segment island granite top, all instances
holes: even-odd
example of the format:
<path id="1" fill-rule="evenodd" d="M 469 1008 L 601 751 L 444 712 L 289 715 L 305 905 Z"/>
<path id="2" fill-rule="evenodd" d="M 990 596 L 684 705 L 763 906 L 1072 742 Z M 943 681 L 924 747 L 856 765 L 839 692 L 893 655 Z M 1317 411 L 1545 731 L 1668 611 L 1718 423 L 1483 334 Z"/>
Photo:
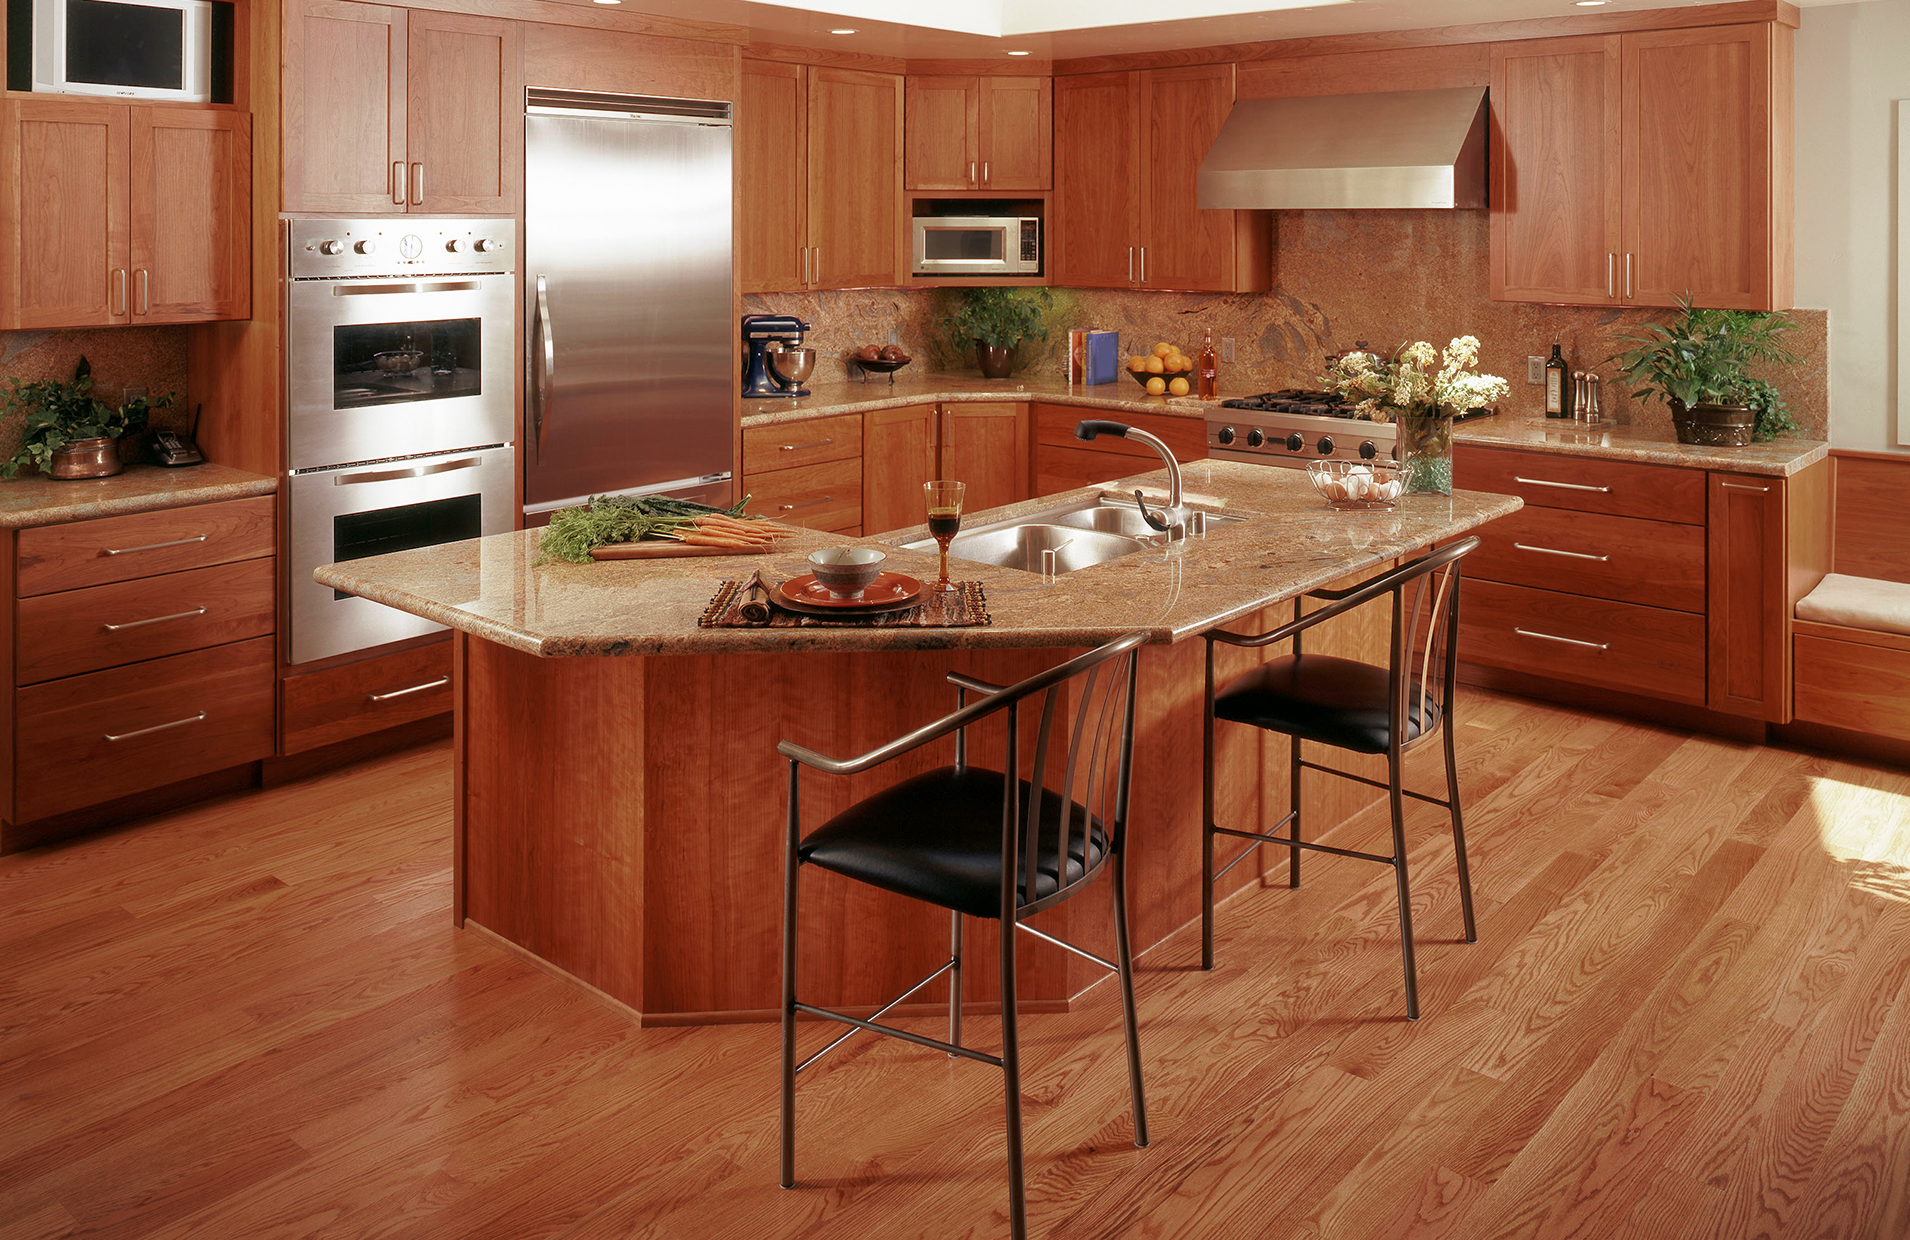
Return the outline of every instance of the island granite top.
<path id="1" fill-rule="evenodd" d="M 0 480 L 0 528 L 18 528 L 57 524 L 276 493 L 278 483 L 275 478 L 215 464 L 168 468 L 145 464 L 127 465 L 121 474 L 102 479 L 58 480 L 40 475 Z"/>
<path id="2" fill-rule="evenodd" d="M 847 543 L 883 546 L 894 569 L 931 581 L 937 564 L 933 552 L 903 551 L 898 544 L 923 535 L 921 527 L 857 540 L 804 530 L 771 555 L 538 565 L 538 531 L 529 530 L 324 566 L 314 572 L 315 580 L 505 646 L 542 656 L 682 655 L 745 651 L 828 651 L 1092 646 L 1140 628 L 1155 642 L 1175 642 L 1472 529 L 1521 507 L 1517 497 L 1476 493 L 1406 497 L 1397 509 L 1339 513 L 1326 507 L 1302 471 L 1202 460 L 1184 467 L 1189 500 L 1248 518 L 1170 548 L 1148 550 L 1046 581 L 1038 574 L 951 561 L 951 576 L 983 582 L 992 618 L 990 626 L 958 629 L 850 628 L 701 629 L 696 624 L 723 579 L 743 579 L 759 568 L 771 582 L 807 571 L 803 557 L 816 548 Z M 969 525 L 1039 512 L 1099 494 L 1094 486 L 971 515 Z M 1165 483 L 1157 471 L 1122 481 L 1124 487 Z"/>

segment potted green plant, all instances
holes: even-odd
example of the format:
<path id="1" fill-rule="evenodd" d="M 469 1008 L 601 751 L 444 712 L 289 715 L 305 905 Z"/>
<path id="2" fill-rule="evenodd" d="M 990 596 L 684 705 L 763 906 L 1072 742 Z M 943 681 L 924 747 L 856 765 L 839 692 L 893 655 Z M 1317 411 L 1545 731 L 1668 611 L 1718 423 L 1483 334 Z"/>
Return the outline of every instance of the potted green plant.
<path id="1" fill-rule="evenodd" d="M 46 380 L 27 383 L 13 377 L 5 402 L 8 414 L 24 417 L 25 427 L 22 446 L 0 469 L 0 476 L 15 477 L 22 466 L 31 464 L 55 479 L 104 478 L 121 472 L 118 444 L 120 437 L 145 429 L 151 408 L 169 405 L 173 398 L 170 394 L 151 401 L 142 395 L 115 408 L 93 397 L 90 364 L 82 355 L 71 381 Z"/>
<path id="2" fill-rule="evenodd" d="M 993 379 L 1007 378 L 1013 371 L 1016 347 L 1025 339 L 1048 339 L 1043 315 L 1053 302 L 1047 289 L 1018 290 L 998 287 L 982 287 L 963 290 L 954 309 L 940 320 L 952 352 L 959 356 L 972 342 L 983 377 Z"/>
<path id="3" fill-rule="evenodd" d="M 1681 301 L 1681 316 L 1669 323 L 1646 325 L 1641 332 L 1617 337 L 1636 346 L 1606 359 L 1619 365 L 1639 401 L 1656 396 L 1670 407 L 1679 443 L 1738 447 L 1799 429 L 1777 389 L 1767 381 L 1750 377 L 1746 368 L 1757 363 L 1794 363 L 1799 359 L 1780 347 L 1780 337 L 1793 326 L 1783 313 L 1697 308 L 1687 297 Z"/>

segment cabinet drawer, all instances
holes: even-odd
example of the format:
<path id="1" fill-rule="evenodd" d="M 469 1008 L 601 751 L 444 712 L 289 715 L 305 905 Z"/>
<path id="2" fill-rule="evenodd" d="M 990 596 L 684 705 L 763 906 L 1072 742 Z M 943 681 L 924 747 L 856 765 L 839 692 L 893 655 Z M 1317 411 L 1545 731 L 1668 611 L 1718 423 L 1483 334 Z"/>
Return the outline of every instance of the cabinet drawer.
<path id="1" fill-rule="evenodd" d="M 1530 505 L 1700 525 L 1706 522 L 1707 488 L 1705 471 L 1560 454 L 1536 453 L 1461 445 L 1455 452 L 1455 481 L 1462 489 L 1520 495 Z"/>
<path id="2" fill-rule="evenodd" d="M 276 499 L 270 495 L 251 498 L 20 530 L 17 542 L 17 593 L 26 597 L 275 554 L 274 517 Z"/>
<path id="3" fill-rule="evenodd" d="M 1459 657 L 1470 662 L 1701 705 L 1706 701 L 1706 621 L 1701 615 L 1589 598 L 1546 590 L 1467 579 L 1462 586 Z"/>
<path id="4" fill-rule="evenodd" d="M 18 602 L 18 682 L 23 685 L 270 634 L 274 631 L 275 559 L 264 558 L 31 597 Z"/>
<path id="5" fill-rule="evenodd" d="M 1071 451 L 1090 449 L 1090 443 L 1075 438 L 1074 429 L 1082 420 L 1112 420 L 1145 430 L 1165 442 L 1181 464 L 1207 457 L 1206 425 L 1202 416 L 1178 416 L 1163 414 L 1132 413 L 1122 410 L 1036 404 L 1035 408 L 1038 450 L 1057 449 Z M 1157 452 L 1142 442 L 1104 435 L 1092 441 L 1091 450 L 1108 454 L 1134 457 L 1145 463 L 1109 476 L 1117 477 L 1161 467 Z"/>
<path id="6" fill-rule="evenodd" d="M 860 455 L 863 431 L 861 414 L 854 414 L 746 429 L 743 433 L 743 473 L 751 475 L 846 459 Z"/>
<path id="7" fill-rule="evenodd" d="M 291 754 L 452 710 L 451 641 L 441 640 L 428 645 L 372 659 L 288 677 L 283 682 L 283 753 Z"/>
<path id="8" fill-rule="evenodd" d="M 1467 577 L 1700 613 L 1706 608 L 1706 531 L 1699 526 L 1529 506 L 1477 530 L 1483 544 L 1464 563 Z"/>
<path id="9" fill-rule="evenodd" d="M 17 691 L 15 822 L 26 822 L 270 756 L 274 739 L 274 640 L 260 638 L 41 684 Z"/>
<path id="10" fill-rule="evenodd" d="M 750 511 L 785 523 L 824 530 L 858 527 L 862 524 L 862 462 L 859 458 L 751 475 L 746 478 L 746 490 L 751 494 Z"/>

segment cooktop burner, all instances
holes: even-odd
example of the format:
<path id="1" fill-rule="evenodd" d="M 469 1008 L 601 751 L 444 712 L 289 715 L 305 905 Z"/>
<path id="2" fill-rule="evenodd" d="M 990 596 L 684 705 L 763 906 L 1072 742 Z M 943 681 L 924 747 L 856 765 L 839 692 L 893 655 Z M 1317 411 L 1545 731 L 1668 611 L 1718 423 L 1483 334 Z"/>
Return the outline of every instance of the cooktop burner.
<path id="1" fill-rule="evenodd" d="M 1222 401 L 1220 407 L 1253 411 L 1351 419 L 1357 417 L 1355 410 L 1336 394 L 1328 391 L 1297 389 L 1285 389 L 1278 391 Z"/>

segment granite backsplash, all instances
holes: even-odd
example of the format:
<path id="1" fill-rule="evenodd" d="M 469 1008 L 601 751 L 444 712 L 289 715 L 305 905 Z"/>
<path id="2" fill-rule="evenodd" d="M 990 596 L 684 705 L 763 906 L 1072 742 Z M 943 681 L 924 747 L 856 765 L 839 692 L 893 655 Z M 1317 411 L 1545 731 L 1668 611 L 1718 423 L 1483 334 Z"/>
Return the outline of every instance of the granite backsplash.
<path id="1" fill-rule="evenodd" d="M 12 457 L 19 450 L 24 419 L 3 404 L 13 378 L 23 382 L 72 378 L 78 360 L 84 355 L 91 367 L 96 397 L 113 406 L 123 403 L 126 388 L 145 388 L 152 399 L 176 392 L 181 398 L 172 408 L 155 410 L 151 422 L 157 428 L 184 430 L 191 422 L 191 409 L 186 399 L 187 353 L 186 328 L 177 326 L 131 326 L 55 331 L 0 331 L 0 462 Z"/>
<path id="2" fill-rule="evenodd" d="M 1275 287 L 1271 293 L 1234 295 L 1054 289 L 1048 341 L 1024 343 L 1021 367 L 1060 373 L 1067 329 L 1085 327 L 1119 330 L 1125 351 L 1138 351 L 1164 339 L 1194 353 L 1205 328 L 1236 341 L 1236 362 L 1222 364 L 1222 381 L 1229 388 L 1255 390 L 1315 386 L 1326 356 L 1366 341 L 1384 351 L 1409 338 L 1440 344 L 1465 333 L 1481 339 L 1481 369 L 1506 377 L 1513 387 L 1503 407 L 1511 412 L 1538 413 L 1544 389 L 1525 383 L 1527 355 L 1548 354 L 1555 338 L 1575 369 L 1599 369 L 1606 377 L 1601 406 L 1616 421 L 1670 435 L 1670 413 L 1661 403 L 1632 401 L 1603 361 L 1623 346 L 1614 337 L 1674 311 L 1494 302 L 1488 296 L 1488 214 L 1480 210 L 1276 212 Z M 886 343 L 892 330 L 921 367 L 958 371 L 975 368 L 972 354 L 950 349 L 938 325 L 951 292 L 874 289 L 752 295 L 744 299 L 746 312 L 792 313 L 812 323 L 821 378 L 858 377 L 845 359 L 862 345 Z M 1828 324 L 1823 310 L 1794 310 L 1786 347 L 1802 361 L 1762 372 L 1781 389 L 1807 439 L 1828 437 Z"/>

